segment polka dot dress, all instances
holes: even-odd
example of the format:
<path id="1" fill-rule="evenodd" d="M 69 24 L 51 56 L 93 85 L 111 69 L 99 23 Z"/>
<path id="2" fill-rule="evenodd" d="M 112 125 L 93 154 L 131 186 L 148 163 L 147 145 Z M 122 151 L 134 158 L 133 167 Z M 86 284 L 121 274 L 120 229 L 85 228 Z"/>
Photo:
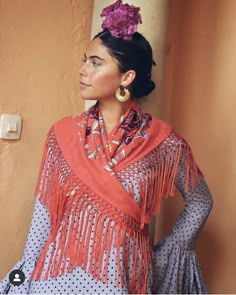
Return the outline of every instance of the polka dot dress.
<path id="1" fill-rule="evenodd" d="M 207 292 L 196 256 L 192 249 L 194 242 L 206 219 L 212 207 L 212 201 L 210 193 L 204 180 L 201 176 L 201 181 L 191 193 L 186 193 L 185 188 L 185 173 L 184 156 L 182 153 L 176 180 L 176 185 L 183 196 L 185 204 L 185 208 L 181 215 L 177 219 L 175 226 L 171 235 L 160 241 L 154 248 L 154 273 L 152 273 L 150 265 L 148 281 L 147 294 L 153 291 L 152 286 L 154 283 L 154 292 L 166 294 L 175 293 L 203 294 Z M 21 269 L 25 274 L 26 278 L 23 284 L 19 286 L 14 286 L 9 283 L 8 274 L 0 284 L 0 293 L 9 293 L 13 294 L 17 293 L 38 294 L 61 294 L 65 293 L 76 294 L 127 294 L 129 290 L 125 287 L 121 289 L 116 287 L 114 283 L 105 284 L 94 279 L 90 274 L 78 267 L 74 268 L 72 272 L 52 279 L 36 281 L 31 281 L 30 277 L 39 256 L 50 234 L 50 220 L 48 211 L 40 202 L 37 197 L 30 230 L 22 259 L 15 265 L 13 269 Z M 114 250 L 112 250 L 109 262 L 109 275 L 112 279 L 116 274 L 116 263 Z M 134 189 L 134 198 L 138 205 L 140 202 L 140 195 L 138 186 L 134 178 L 130 178 Z M 123 182 L 124 188 L 128 191 L 127 182 Z M 130 259 L 129 264 L 132 270 L 132 262 Z M 120 256 L 122 262 L 122 249 Z M 47 256 L 46 265 L 49 258 Z"/>
<path id="2" fill-rule="evenodd" d="M 185 187 L 185 159 L 182 152 L 176 182 L 176 186 L 181 193 L 185 203 L 185 207 L 183 211 L 178 217 L 172 232 L 171 235 L 164 238 L 154 247 L 154 292 L 160 294 L 171 294 L 175 293 L 194 294 L 206 294 L 208 293 L 197 258 L 193 249 L 194 244 L 212 208 L 212 197 L 207 185 L 202 176 L 200 176 L 200 181 L 196 187 L 189 193 L 186 192 Z"/>

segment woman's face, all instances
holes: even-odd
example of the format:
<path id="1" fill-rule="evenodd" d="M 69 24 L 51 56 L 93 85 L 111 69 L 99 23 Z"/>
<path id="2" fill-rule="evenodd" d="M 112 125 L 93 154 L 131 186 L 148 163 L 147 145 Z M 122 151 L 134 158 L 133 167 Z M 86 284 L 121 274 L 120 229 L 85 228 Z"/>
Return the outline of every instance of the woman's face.
<path id="1" fill-rule="evenodd" d="M 119 71 L 117 63 L 113 57 L 109 53 L 106 47 L 102 45 L 100 38 L 95 38 L 90 44 L 84 56 L 84 63 L 80 70 L 80 94 L 83 99 L 94 100 L 106 100 L 115 99 L 115 93 L 117 89 L 121 84 L 123 74 Z"/>

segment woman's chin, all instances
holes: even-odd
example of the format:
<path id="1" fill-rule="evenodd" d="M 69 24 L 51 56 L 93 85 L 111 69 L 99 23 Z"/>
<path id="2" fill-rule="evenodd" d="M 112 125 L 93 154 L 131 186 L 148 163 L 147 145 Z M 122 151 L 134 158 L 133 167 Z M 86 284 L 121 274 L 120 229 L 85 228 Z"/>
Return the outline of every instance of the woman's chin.
<path id="1" fill-rule="evenodd" d="M 83 96 L 80 95 L 80 97 L 84 100 L 92 100 L 90 101 L 94 100 L 98 100 L 95 98 L 94 98 Z"/>

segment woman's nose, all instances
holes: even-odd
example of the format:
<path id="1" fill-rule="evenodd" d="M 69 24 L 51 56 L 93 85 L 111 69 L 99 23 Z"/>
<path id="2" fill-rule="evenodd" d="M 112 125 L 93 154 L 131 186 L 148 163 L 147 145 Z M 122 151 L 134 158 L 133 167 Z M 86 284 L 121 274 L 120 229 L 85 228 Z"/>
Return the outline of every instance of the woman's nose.
<path id="1" fill-rule="evenodd" d="M 87 76 L 86 66 L 86 62 L 84 62 L 84 63 L 81 67 L 79 71 L 80 75 Z"/>

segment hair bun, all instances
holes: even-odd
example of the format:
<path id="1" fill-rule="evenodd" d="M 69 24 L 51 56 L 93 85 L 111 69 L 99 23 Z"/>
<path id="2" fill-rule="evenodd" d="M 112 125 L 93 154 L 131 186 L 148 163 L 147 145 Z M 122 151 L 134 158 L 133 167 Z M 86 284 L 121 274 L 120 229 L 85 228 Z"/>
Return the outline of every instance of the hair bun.
<path id="1" fill-rule="evenodd" d="M 146 96 L 152 92 L 155 88 L 155 82 L 154 82 L 151 80 L 146 80 L 142 82 L 136 84 L 133 91 L 133 94 L 135 98 L 139 98 L 145 96 Z"/>

